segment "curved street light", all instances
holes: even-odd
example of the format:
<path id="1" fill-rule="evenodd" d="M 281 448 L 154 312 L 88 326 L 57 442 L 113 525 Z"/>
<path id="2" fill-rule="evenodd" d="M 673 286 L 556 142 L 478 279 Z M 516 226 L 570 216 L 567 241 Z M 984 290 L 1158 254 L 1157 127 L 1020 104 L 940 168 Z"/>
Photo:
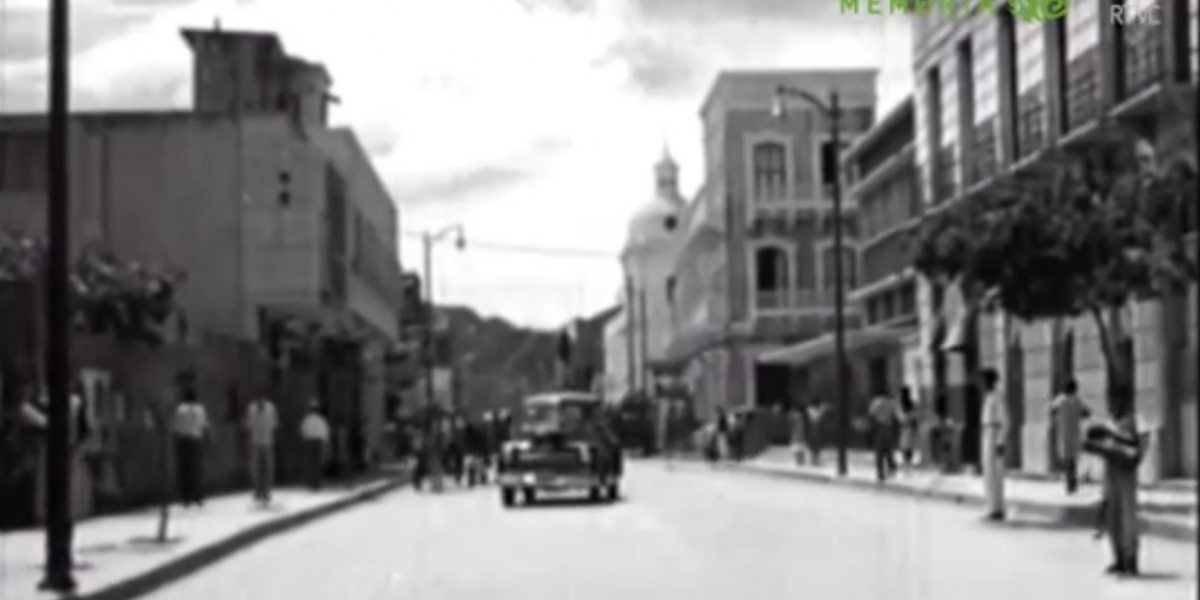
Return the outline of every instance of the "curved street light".
<path id="1" fill-rule="evenodd" d="M 424 316 L 424 349 L 423 356 L 424 360 L 426 403 L 431 405 L 434 401 L 434 361 L 433 352 L 434 330 L 433 268 L 432 251 L 434 245 L 453 236 L 453 241 L 456 249 L 461 251 L 466 248 L 466 235 L 465 228 L 460 224 L 453 224 L 436 231 L 426 231 L 421 234 L 423 251 L 424 279 L 424 297 L 427 308 Z"/>
<path id="2" fill-rule="evenodd" d="M 848 474 L 847 452 L 849 443 L 850 417 L 845 336 L 845 294 L 843 213 L 840 154 L 840 122 L 842 114 L 838 93 L 832 90 L 827 102 L 806 91 L 780 84 L 776 89 L 772 105 L 772 115 L 778 119 L 787 119 L 787 99 L 800 99 L 822 113 L 830 121 L 830 164 L 833 211 L 835 303 L 835 372 L 837 391 L 838 423 L 837 472 L 842 478 Z"/>

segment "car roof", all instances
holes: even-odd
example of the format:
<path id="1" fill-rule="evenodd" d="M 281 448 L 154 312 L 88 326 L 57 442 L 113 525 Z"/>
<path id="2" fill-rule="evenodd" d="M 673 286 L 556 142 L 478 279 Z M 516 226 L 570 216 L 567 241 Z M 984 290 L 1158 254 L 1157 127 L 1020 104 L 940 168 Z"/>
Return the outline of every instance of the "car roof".
<path id="1" fill-rule="evenodd" d="M 525 405 L 553 405 L 566 402 L 573 403 L 602 403 L 602 399 L 598 395 L 594 394 L 566 391 L 568 392 L 550 392 L 528 397 L 524 402 Z"/>

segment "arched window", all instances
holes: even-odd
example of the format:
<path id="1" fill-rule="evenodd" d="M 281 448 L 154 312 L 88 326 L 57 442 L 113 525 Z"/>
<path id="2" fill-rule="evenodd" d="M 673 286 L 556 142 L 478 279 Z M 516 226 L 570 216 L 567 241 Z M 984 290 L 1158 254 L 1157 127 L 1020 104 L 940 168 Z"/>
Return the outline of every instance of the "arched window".
<path id="1" fill-rule="evenodd" d="M 788 258 L 783 249 L 771 246 L 758 249 L 755 256 L 756 290 L 760 292 L 773 292 L 786 290 L 788 283 Z"/>
<path id="2" fill-rule="evenodd" d="M 758 200 L 772 200 L 785 198 L 787 177 L 786 150 L 783 144 L 776 142 L 763 142 L 755 145 L 752 152 L 752 175 L 753 197 Z"/>

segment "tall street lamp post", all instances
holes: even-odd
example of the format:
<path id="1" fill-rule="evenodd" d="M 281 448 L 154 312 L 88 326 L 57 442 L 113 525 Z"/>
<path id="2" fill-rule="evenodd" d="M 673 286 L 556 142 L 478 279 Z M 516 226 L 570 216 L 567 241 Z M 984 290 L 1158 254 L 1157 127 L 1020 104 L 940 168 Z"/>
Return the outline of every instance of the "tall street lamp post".
<path id="1" fill-rule="evenodd" d="M 46 491 L 46 550 L 45 575 L 38 587 L 43 590 L 64 593 L 74 592 L 72 544 L 73 532 L 70 497 L 71 408 L 69 390 L 70 368 L 70 282 L 69 265 L 70 255 L 68 155 L 69 67 L 69 0 L 51 0 L 49 18 L 49 101 L 47 170 L 48 174 L 46 291 L 45 317 L 47 336 L 44 376 L 49 398 L 45 469 Z"/>
<path id="2" fill-rule="evenodd" d="M 776 118 L 785 119 L 788 99 L 800 99 L 816 109 L 830 122 L 830 151 L 822 157 L 828 161 L 826 169 L 831 175 L 834 247 L 835 323 L 835 360 L 837 396 L 838 432 L 837 465 L 838 476 L 848 475 L 847 449 L 849 444 L 850 422 L 850 411 L 848 391 L 847 362 L 845 343 L 844 252 L 842 206 L 840 122 L 842 113 L 837 92 L 832 90 L 827 101 L 823 101 L 811 93 L 781 84 L 776 90 L 772 110 Z"/>
<path id="3" fill-rule="evenodd" d="M 434 325 L 433 274 L 433 264 L 432 253 L 434 245 L 452 236 L 456 247 L 460 250 L 466 247 L 465 229 L 462 225 L 454 224 L 435 232 L 427 231 L 422 233 L 423 258 L 424 270 L 424 295 L 427 308 L 424 317 L 424 346 L 423 359 L 425 375 L 425 383 L 426 401 L 428 405 L 432 406 L 434 402 L 435 387 L 434 383 L 433 329 Z"/>

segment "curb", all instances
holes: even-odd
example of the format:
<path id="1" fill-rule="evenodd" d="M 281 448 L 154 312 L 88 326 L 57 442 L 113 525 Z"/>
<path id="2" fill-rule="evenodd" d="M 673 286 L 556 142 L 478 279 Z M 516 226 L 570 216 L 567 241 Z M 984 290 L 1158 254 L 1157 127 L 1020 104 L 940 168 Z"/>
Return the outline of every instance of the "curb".
<path id="1" fill-rule="evenodd" d="M 248 528 L 219 541 L 196 549 L 166 563 L 95 591 L 64 597 L 73 600 L 132 600 L 146 595 L 186 577 L 267 539 L 375 499 L 394 491 L 407 483 L 407 478 L 397 475 L 385 479 L 379 483 L 327 504 L 298 512 Z"/>
<path id="2" fill-rule="evenodd" d="M 723 465 L 722 469 L 730 472 L 812 482 L 908 497 L 938 501 L 944 503 L 975 507 L 986 506 L 985 498 L 971 494 L 946 490 L 925 489 L 884 484 L 858 479 L 844 479 L 830 475 L 801 471 L 780 471 L 744 465 Z M 1048 519 L 1061 526 L 1073 528 L 1093 528 L 1096 524 L 1098 504 L 1069 506 L 1054 505 L 1028 500 L 1010 499 L 1005 503 L 1015 511 Z M 1176 541 L 1195 543 L 1198 534 L 1197 527 L 1185 522 L 1142 516 L 1140 518 L 1143 533 L 1150 536 Z"/>

